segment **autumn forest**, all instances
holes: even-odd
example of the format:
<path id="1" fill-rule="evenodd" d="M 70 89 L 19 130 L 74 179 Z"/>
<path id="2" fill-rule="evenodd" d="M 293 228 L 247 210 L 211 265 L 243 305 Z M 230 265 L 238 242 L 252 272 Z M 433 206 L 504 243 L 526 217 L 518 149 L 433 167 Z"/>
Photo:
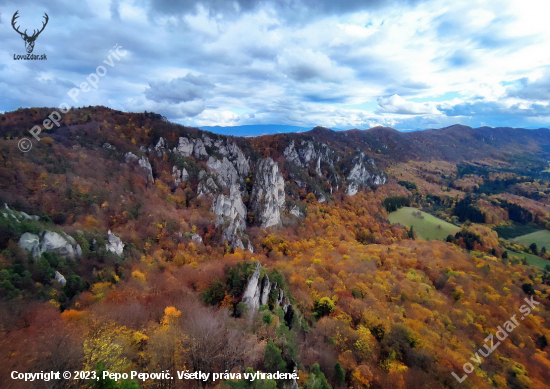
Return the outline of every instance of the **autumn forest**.
<path id="1" fill-rule="evenodd" d="M 550 387 L 550 254 L 543 242 L 550 229 L 550 130 L 472 128 L 461 126 L 405 134 L 383 127 L 338 132 L 320 127 L 308 132 L 244 138 L 228 137 L 177 125 L 154 113 L 125 113 L 98 106 L 71 109 L 58 128 L 43 132 L 27 154 L 17 149 L 17 141 L 51 112 L 45 108 L 22 109 L 0 115 L 0 380 L 1 388 L 173 389 L 186 388 L 316 388 L 396 389 L 491 388 L 541 389 Z M 259 380 L 103 379 L 102 371 L 121 373 L 194 372 L 298 373 L 298 380 Z M 12 372 L 94 371 L 100 379 L 63 379 L 29 382 L 12 379 Z M 496 339 L 499 328 L 508 328 L 506 337 Z M 499 343 L 488 353 L 488 337 Z M 389 214 L 402 217 L 395 223 Z"/>

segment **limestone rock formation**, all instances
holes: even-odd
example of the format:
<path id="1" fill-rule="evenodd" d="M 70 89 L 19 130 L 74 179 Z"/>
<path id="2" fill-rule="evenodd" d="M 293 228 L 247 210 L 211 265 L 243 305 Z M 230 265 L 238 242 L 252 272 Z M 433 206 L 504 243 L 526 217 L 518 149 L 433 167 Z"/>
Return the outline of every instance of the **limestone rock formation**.
<path id="1" fill-rule="evenodd" d="M 58 282 L 63 286 L 66 284 L 66 280 L 64 276 L 60 273 L 57 271 L 56 270 L 54 277 L 54 279 Z"/>
<path id="2" fill-rule="evenodd" d="M 258 263 L 256 268 L 248 282 L 242 297 L 242 301 L 247 307 L 249 314 L 253 314 L 258 311 L 259 307 L 268 303 L 270 294 L 274 289 L 276 292 L 277 300 L 273 302 L 275 306 L 280 306 L 285 314 L 285 319 L 286 319 L 292 316 L 294 311 L 287 296 L 284 296 L 284 291 L 275 283 L 271 283 L 267 274 L 261 277 L 261 265 Z"/>
<path id="3" fill-rule="evenodd" d="M 259 262 L 256 269 L 248 281 L 247 286 L 244 293 L 242 297 L 242 301 L 247 307 L 249 313 L 253 313 L 257 311 L 260 306 L 261 286 L 259 282 L 260 280 L 260 267 Z"/>
<path id="4" fill-rule="evenodd" d="M 232 248 L 253 249 L 246 232 L 248 217 L 253 217 L 253 223 L 265 228 L 281 226 L 283 221 L 283 214 L 299 218 L 304 217 L 298 206 L 285 211 L 285 182 L 278 163 L 269 157 L 255 160 L 255 171 L 251 177 L 251 160 L 256 154 L 244 153 L 238 145 L 247 144 L 241 140 L 236 142 L 233 138 L 212 134 L 191 132 L 184 136 L 180 136 L 175 144 L 169 144 L 166 136 L 158 138 L 153 144 L 139 147 L 143 154 L 139 157 L 131 153 L 125 155 L 127 162 L 136 162 L 145 170 L 150 181 L 154 182 L 151 165 L 146 155 L 156 158 L 174 158 L 173 154 L 188 159 L 186 167 L 172 166 L 173 189 L 183 182 L 195 185 L 197 196 L 201 198 L 206 197 L 212 201 L 212 210 L 216 215 L 215 223 L 222 231 L 223 239 L 229 243 Z M 313 136 L 302 138 L 298 137 L 291 141 L 283 151 L 284 158 L 298 168 L 291 168 L 286 172 L 291 188 L 289 192 L 296 193 L 295 189 L 313 192 L 319 202 L 329 201 L 334 189 L 338 190 L 345 181 L 347 193 L 353 195 L 362 187 L 369 185 L 379 185 L 385 182 L 385 175 L 378 174 L 373 162 L 362 153 L 350 161 L 349 153 L 344 154 L 319 141 Z M 197 166 L 203 168 L 196 177 L 194 172 Z M 190 179 L 190 172 L 186 169 L 192 169 L 194 179 Z M 248 186 L 250 178 L 253 183 L 252 189 Z M 247 205 L 242 201 L 248 197 Z M 330 185 L 323 185 L 329 179 Z"/>
<path id="5" fill-rule="evenodd" d="M 201 236 L 195 233 L 191 235 L 191 240 L 196 244 L 203 244 L 203 240 Z"/>
<path id="6" fill-rule="evenodd" d="M 22 234 L 19 240 L 18 245 L 22 248 L 30 252 L 35 260 L 39 258 L 41 254 L 45 252 L 50 253 L 55 253 L 73 260 L 81 258 L 82 252 L 81 248 L 73 238 L 63 232 L 59 234 L 51 231 L 45 231 L 41 238 L 37 235 L 29 233 Z"/>
<path id="7" fill-rule="evenodd" d="M 125 155 L 125 162 L 128 163 L 132 163 L 137 162 L 145 171 L 147 177 L 150 182 L 154 182 L 152 167 L 148 158 L 144 156 L 140 158 L 136 155 L 131 152 L 127 152 Z"/>
<path id="8" fill-rule="evenodd" d="M 315 149 L 313 142 L 309 141 L 303 141 L 301 145 L 303 147 L 299 150 L 299 154 L 303 161 L 307 163 L 308 162 L 317 157 L 317 152 Z"/>
<path id="9" fill-rule="evenodd" d="M 175 147 L 173 151 L 177 154 L 184 157 L 189 157 L 191 156 L 193 152 L 194 144 L 186 137 L 180 137 L 178 141 L 178 143 L 177 147 Z"/>
<path id="10" fill-rule="evenodd" d="M 219 192 L 220 190 L 214 179 L 212 175 L 208 174 L 203 170 L 198 174 L 199 183 L 197 189 L 198 197 L 208 196 Z"/>
<path id="11" fill-rule="evenodd" d="M 302 164 L 300 160 L 300 157 L 295 148 L 295 144 L 294 140 L 292 140 L 283 153 L 286 158 L 291 162 L 301 167 L 302 167 Z"/>
<path id="12" fill-rule="evenodd" d="M 139 157 L 133 153 L 131 152 L 127 152 L 125 155 L 125 162 L 128 163 L 133 162 L 137 162 L 139 159 Z"/>
<path id="13" fill-rule="evenodd" d="M 246 178 L 250 171 L 250 166 L 249 159 L 245 157 L 245 156 L 239 147 L 234 143 L 230 143 L 227 141 L 226 145 L 220 144 L 218 151 L 221 155 L 226 156 L 233 165 L 242 179 Z"/>
<path id="14" fill-rule="evenodd" d="M 296 205 L 295 205 L 290 209 L 289 213 L 294 216 L 298 218 L 301 218 L 303 215 L 298 206 Z"/>
<path id="15" fill-rule="evenodd" d="M 147 176 L 149 180 L 149 181 L 154 183 L 153 173 L 152 171 L 152 167 L 148 158 L 144 156 L 142 156 L 140 160 L 139 158 L 138 164 L 148 173 Z"/>
<path id="16" fill-rule="evenodd" d="M 17 211 L 9 208 L 9 207 L 5 202 L 4 204 L 4 210 L 1 211 L 2 216 L 6 219 L 13 219 L 15 222 L 19 223 L 24 220 L 33 220 L 37 221 L 39 220 L 39 216 L 35 215 L 30 215 L 22 211 Z"/>
<path id="17" fill-rule="evenodd" d="M 174 179 L 174 184 L 176 187 L 181 183 L 186 182 L 188 179 L 189 175 L 188 171 L 184 168 L 183 167 L 180 171 L 177 167 L 178 166 L 173 166 L 172 171 L 172 176 Z"/>
<path id="18" fill-rule="evenodd" d="M 166 154 L 167 146 L 167 144 L 164 138 L 162 137 L 160 137 L 156 145 L 152 148 L 150 146 L 149 151 L 155 151 L 157 155 L 159 157 L 165 154 Z"/>
<path id="19" fill-rule="evenodd" d="M 272 284 L 271 284 L 267 275 L 263 277 L 261 285 L 260 304 L 260 305 L 264 305 L 268 303 L 269 294 L 271 291 Z"/>
<path id="20" fill-rule="evenodd" d="M 48 253 L 55 253 L 62 256 L 72 259 L 72 260 L 80 258 L 82 253 L 81 248 L 76 242 L 73 238 L 64 233 L 59 234 L 55 232 L 50 231 L 46 231 L 42 237 L 41 241 L 40 250 L 41 253 L 47 252 Z"/>
<path id="21" fill-rule="evenodd" d="M 237 185 L 232 185 L 230 191 L 230 195 L 219 194 L 212 204 L 212 210 L 216 215 L 216 225 L 223 228 L 223 239 L 229 242 L 230 246 L 234 248 L 238 247 L 242 249 L 246 249 L 253 251 L 245 232 L 246 226 L 246 219 L 247 211 L 242 199 Z"/>
<path id="22" fill-rule="evenodd" d="M 208 156 L 205 146 L 204 142 L 199 138 L 194 139 L 190 139 L 186 137 L 180 137 L 178 141 L 178 145 L 173 149 L 174 153 L 184 157 L 189 157 L 193 156 L 197 158 Z"/>
<path id="23" fill-rule="evenodd" d="M 353 159 L 353 166 L 347 176 L 347 184 L 346 193 L 349 195 L 355 195 L 361 187 L 365 187 L 372 184 L 377 185 L 381 185 L 385 183 L 386 179 L 385 175 L 371 173 L 375 168 L 375 162 L 371 159 L 367 159 L 364 153 L 361 153 Z"/>
<path id="24" fill-rule="evenodd" d="M 207 162 L 207 166 L 210 171 L 216 173 L 218 177 L 218 182 L 220 186 L 226 188 L 230 188 L 235 185 L 239 183 L 240 179 L 239 175 L 236 169 L 230 161 L 225 156 L 221 161 L 211 156 L 210 156 Z"/>
<path id="25" fill-rule="evenodd" d="M 281 209 L 285 203 L 284 180 L 282 175 L 279 171 L 279 165 L 268 157 L 261 160 L 256 169 L 255 176 L 255 180 L 250 199 L 251 209 L 254 213 L 262 228 L 266 228 L 281 225 Z"/>
<path id="26" fill-rule="evenodd" d="M 60 233 L 69 243 L 73 248 L 74 249 L 75 257 L 76 259 L 80 259 L 82 256 L 82 250 L 80 246 L 76 241 L 76 240 L 69 235 L 62 231 Z"/>
<path id="27" fill-rule="evenodd" d="M 111 252 L 120 256 L 122 256 L 124 247 L 124 243 L 122 242 L 120 238 L 115 235 L 109 229 L 108 234 L 108 242 L 106 245 L 106 249 Z"/>
<path id="28" fill-rule="evenodd" d="M 19 247 L 26 250 L 30 252 L 35 260 L 39 258 L 41 253 L 40 250 L 40 240 L 38 236 L 29 232 L 22 234 L 20 238 L 18 243 Z"/>
<path id="29" fill-rule="evenodd" d="M 291 162 L 300 167 L 305 168 L 309 167 L 310 162 L 316 166 L 314 168 L 319 176 L 322 176 L 321 166 L 321 162 L 325 163 L 329 166 L 333 167 L 334 164 L 333 159 L 334 150 L 330 149 L 325 143 L 315 143 L 310 140 L 303 140 L 297 148 L 293 139 L 282 154 Z"/>
<path id="30" fill-rule="evenodd" d="M 231 143 L 227 140 L 224 142 L 219 139 L 213 142 L 209 137 L 203 135 L 204 143 L 211 147 L 222 159 L 211 156 L 208 157 L 207 165 L 209 172 L 217 174 L 217 180 L 219 185 L 224 188 L 229 188 L 233 185 L 238 183 L 240 185 L 248 175 L 250 171 L 250 166 L 249 161 L 244 155 L 240 149 L 235 143 Z"/>

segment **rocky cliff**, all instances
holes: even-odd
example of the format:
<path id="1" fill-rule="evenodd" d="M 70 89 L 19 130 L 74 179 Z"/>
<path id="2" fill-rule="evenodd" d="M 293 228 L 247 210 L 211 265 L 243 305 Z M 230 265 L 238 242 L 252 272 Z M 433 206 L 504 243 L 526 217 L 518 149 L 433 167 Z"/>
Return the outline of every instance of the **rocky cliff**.
<path id="1" fill-rule="evenodd" d="M 156 124 L 155 135 L 146 142 L 127 149 L 114 141 L 100 143 L 102 147 L 121 156 L 125 162 L 146 178 L 149 183 L 154 184 L 156 179 L 165 181 L 173 192 L 184 187 L 189 199 L 189 189 L 194 196 L 210 202 L 210 208 L 213 214 L 212 222 L 221 231 L 222 243 L 227 242 L 231 248 L 238 248 L 254 251 L 247 233 L 249 227 L 273 228 L 303 218 L 305 205 L 298 206 L 305 193 L 313 193 L 319 202 L 329 201 L 339 190 L 351 196 L 364 188 L 385 184 L 386 177 L 369 152 L 354 145 L 334 144 L 326 137 L 330 130 L 317 130 L 304 134 L 283 134 L 270 138 L 237 138 L 218 135 L 174 125 L 162 121 Z M 108 249 L 120 255 L 120 246 L 117 242 Z M 200 238 L 203 232 L 197 231 Z"/>
<path id="2" fill-rule="evenodd" d="M 348 174 L 346 178 L 347 184 L 346 193 L 349 195 L 354 195 L 358 192 L 360 188 L 366 187 L 370 185 L 383 185 L 386 181 L 386 176 L 382 173 L 376 174 L 372 172 L 376 169 L 376 166 L 374 160 L 367 157 L 364 153 L 360 152 L 353 160 L 353 166 Z"/>
<path id="3" fill-rule="evenodd" d="M 250 203 L 251 209 L 262 228 L 266 228 L 281 225 L 281 210 L 285 204 L 285 185 L 283 177 L 279 170 L 279 165 L 269 157 L 260 161 L 255 172 L 255 180 L 250 199 Z"/>
<path id="4" fill-rule="evenodd" d="M 174 191 L 181 185 L 195 189 L 196 196 L 210 200 L 215 224 L 221 231 L 222 240 L 227 242 L 231 248 L 239 248 L 253 251 L 253 247 L 248 238 L 247 228 L 253 225 L 263 228 L 280 227 L 284 221 L 304 217 L 296 204 L 299 191 L 313 192 L 319 202 L 328 201 L 334 193 L 344 187 L 347 195 L 354 195 L 363 188 L 384 184 L 386 179 L 371 157 L 361 151 L 343 152 L 311 137 L 291 139 L 279 145 L 274 157 L 268 156 L 263 157 L 251 149 L 248 141 L 196 131 L 177 137 L 161 136 L 148 145 L 140 145 L 141 156 L 131 151 L 125 154 L 125 162 L 139 165 L 149 181 L 154 182 L 153 172 L 162 174 L 156 164 L 166 160 L 171 161 L 178 157 L 179 161 L 171 166 L 172 187 Z"/>
<path id="5" fill-rule="evenodd" d="M 144 155 L 141 158 L 131 152 L 129 152 L 125 154 L 125 162 L 128 163 L 137 163 L 144 171 L 148 180 L 151 182 L 154 182 L 152 167 L 148 158 Z"/>
<path id="6" fill-rule="evenodd" d="M 246 219 L 247 211 L 237 185 L 233 184 L 230 190 L 230 195 L 219 194 L 212 204 L 212 210 L 216 215 L 216 225 L 223 227 L 223 238 L 229 243 L 232 248 L 238 247 L 242 249 L 247 249 L 253 251 L 252 246 L 248 239 L 245 232 L 246 228 Z"/>
<path id="7" fill-rule="evenodd" d="M 301 169 L 291 169 L 290 174 L 293 183 L 299 190 L 310 189 L 316 196 L 319 202 L 325 201 L 336 191 L 345 186 L 347 194 L 353 196 L 362 188 L 381 185 L 386 182 L 386 178 L 382 171 L 376 165 L 374 160 L 361 151 L 356 150 L 353 152 L 341 153 L 324 143 L 313 140 L 303 140 L 298 144 L 292 139 L 282 153 L 290 165 Z M 310 174 L 303 174 L 306 169 Z"/>
<path id="8" fill-rule="evenodd" d="M 284 291 L 276 282 L 272 283 L 267 274 L 261 275 L 262 266 L 258 263 L 256 268 L 248 282 L 242 297 L 242 301 L 247 307 L 247 313 L 252 315 L 257 312 L 260 306 L 268 304 L 270 296 L 274 299 L 272 302 L 274 307 L 281 307 L 284 313 L 286 322 L 291 324 L 295 312 L 287 295 L 285 296 Z"/>

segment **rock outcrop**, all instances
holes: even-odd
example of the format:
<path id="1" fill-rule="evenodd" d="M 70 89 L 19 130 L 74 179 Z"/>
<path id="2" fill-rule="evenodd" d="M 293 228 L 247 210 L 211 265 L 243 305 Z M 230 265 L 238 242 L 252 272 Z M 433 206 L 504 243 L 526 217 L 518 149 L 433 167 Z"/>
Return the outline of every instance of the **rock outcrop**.
<path id="1" fill-rule="evenodd" d="M 186 137 L 180 137 L 178 141 L 178 146 L 173 149 L 174 153 L 184 157 L 189 157 L 193 154 L 194 144 L 195 143 L 188 141 L 190 140 Z"/>
<path id="2" fill-rule="evenodd" d="M 342 181 L 346 181 L 346 193 L 349 195 L 354 195 L 362 188 L 372 185 L 381 185 L 386 183 L 386 176 L 377 169 L 373 160 L 369 158 L 362 152 L 358 151 L 358 154 L 350 161 L 344 154 L 343 156 L 325 144 L 316 142 L 309 140 L 303 140 L 298 147 L 292 140 L 286 148 L 283 153 L 287 160 L 293 164 L 304 169 L 312 169 L 324 180 L 330 180 L 333 184 L 323 193 L 318 186 L 312 190 L 316 196 L 319 202 L 327 201 L 327 197 L 333 193 L 334 189 L 338 190 Z M 346 164 L 340 163 L 339 169 L 335 168 L 340 159 L 351 162 L 352 168 L 346 168 Z M 303 189 L 303 183 L 301 179 L 299 180 L 293 179 L 299 188 Z M 294 178 L 300 177 L 299 173 L 291 172 L 289 177 Z M 344 171 L 349 170 L 344 176 L 339 171 Z"/>
<path id="3" fill-rule="evenodd" d="M 160 137 L 150 145 L 140 147 L 141 157 L 131 153 L 125 153 L 126 161 L 138 163 L 145 171 L 150 182 L 154 182 L 151 164 L 147 156 L 172 161 L 173 191 L 183 182 L 195 189 L 198 197 L 212 200 L 212 211 L 216 214 L 215 224 L 221 229 L 223 240 L 228 242 L 230 247 L 253 250 L 246 232 L 248 222 L 265 228 L 282 226 L 283 216 L 301 218 L 303 214 L 298 207 L 286 210 L 285 180 L 279 164 L 269 157 L 255 160 L 255 172 L 251 175 L 251 158 L 255 157 L 254 152 L 245 154 L 250 148 L 242 149 L 237 145 L 246 145 L 246 141 L 218 135 L 191 131 L 184 136 L 177 137 L 177 144 L 169 143 L 170 136 Z M 341 151 L 341 146 L 322 143 L 314 135 L 293 136 L 283 153 L 287 161 L 284 165 L 285 173 L 288 177 L 288 192 L 295 194 L 303 190 L 314 193 L 319 203 L 329 201 L 334 190 L 338 190 L 346 182 L 346 192 L 353 196 L 363 187 L 384 184 L 386 179 L 383 174 L 378 174 L 374 162 L 357 149 L 356 157 L 352 159 L 351 151 Z M 186 159 L 183 164 L 171 160 L 176 156 Z"/>
<path id="4" fill-rule="evenodd" d="M 237 248 L 246 249 L 253 251 L 252 247 L 245 232 L 246 226 L 246 222 L 247 210 L 243 202 L 237 185 L 232 185 L 230 191 L 230 195 L 219 194 L 212 204 L 212 210 L 216 215 L 216 225 L 223 229 L 223 239 L 227 241 L 232 248 Z"/>
<path id="5" fill-rule="evenodd" d="M 209 170 L 217 175 L 219 185 L 224 188 L 230 188 L 235 185 L 240 183 L 242 180 L 238 172 L 231 162 L 229 161 L 227 157 L 223 157 L 221 161 L 211 156 L 210 156 L 207 162 L 207 166 Z"/>
<path id="6" fill-rule="evenodd" d="M 286 158 L 291 162 L 297 165 L 298 166 L 303 167 L 303 165 L 300 159 L 300 157 L 297 151 L 296 152 L 295 144 L 294 140 L 292 140 L 283 153 Z"/>
<path id="7" fill-rule="evenodd" d="M 249 280 L 246 288 L 244 293 L 242 297 L 242 301 L 247 307 L 249 313 L 254 313 L 259 309 L 260 305 L 261 288 L 260 279 L 260 265 L 258 264 L 257 268 L 252 275 Z"/>
<path id="8" fill-rule="evenodd" d="M 250 199 L 251 209 L 260 225 L 263 228 L 281 225 L 281 209 L 285 204 L 284 180 L 282 174 L 280 173 L 278 164 L 269 157 L 261 160 L 256 169 L 255 176 L 255 180 Z"/>
<path id="9" fill-rule="evenodd" d="M 321 165 L 321 161 L 332 167 L 334 166 L 333 156 L 335 152 L 323 143 L 315 143 L 310 140 L 303 140 L 297 148 L 293 139 L 285 149 L 283 153 L 287 160 L 303 168 L 308 168 L 310 164 L 314 165 L 314 169 L 319 176 L 322 176 Z"/>
<path id="10" fill-rule="evenodd" d="M 19 240 L 18 244 L 21 248 L 30 252 L 35 260 L 39 258 L 41 254 L 40 249 L 40 240 L 38 236 L 29 232 L 22 234 Z"/>
<path id="11" fill-rule="evenodd" d="M 289 214 L 294 216 L 298 218 L 301 218 L 303 215 L 298 206 L 296 205 L 295 205 L 290 209 Z"/>
<path id="12" fill-rule="evenodd" d="M 204 143 L 211 147 L 218 157 L 213 156 L 209 156 L 207 163 L 207 167 L 210 173 L 216 174 L 219 186 L 223 188 L 229 188 L 236 184 L 241 185 L 247 177 L 250 171 L 250 166 L 249 161 L 244 155 L 240 149 L 235 143 L 230 143 L 227 139 L 225 142 L 220 139 L 213 141 L 205 135 L 203 137 Z"/>
<path id="13" fill-rule="evenodd" d="M 258 311 L 259 307 L 268 303 L 271 292 L 276 290 L 275 294 L 276 298 L 273 302 L 274 306 L 280 306 L 285 314 L 285 319 L 287 319 L 287 315 L 293 315 L 293 309 L 288 298 L 284 295 L 284 291 L 275 283 L 271 283 L 267 274 L 266 274 L 261 277 L 261 265 L 258 263 L 256 268 L 248 282 L 242 297 L 242 302 L 246 304 L 248 313 L 253 314 Z"/>
<path id="14" fill-rule="evenodd" d="M 370 185 L 381 185 L 386 182 L 386 178 L 384 174 L 375 174 L 371 172 L 375 169 L 375 164 L 373 160 L 366 157 L 364 153 L 361 153 L 353 159 L 353 166 L 347 176 L 347 184 L 346 193 L 353 196 L 358 192 L 360 188 Z"/>
<path id="15" fill-rule="evenodd" d="M 176 187 L 181 183 L 185 183 L 188 179 L 189 175 L 188 171 L 184 168 L 181 169 L 181 170 L 176 167 L 178 166 L 173 166 L 172 171 L 172 176 L 174 179 L 174 184 Z"/>
<path id="16" fill-rule="evenodd" d="M 148 158 L 144 156 L 140 158 L 136 155 L 131 152 L 127 152 L 125 155 L 125 162 L 128 163 L 133 163 L 137 162 L 145 171 L 147 179 L 151 182 L 154 182 L 152 167 Z"/>
<path id="17" fill-rule="evenodd" d="M 183 157 L 189 157 L 193 156 L 196 158 L 207 157 L 209 153 L 207 153 L 204 142 L 199 138 L 194 139 L 190 139 L 186 137 L 180 137 L 178 141 L 178 145 L 173 149 L 174 153 L 175 153 Z"/>
<path id="18" fill-rule="evenodd" d="M 17 211 L 10 208 L 9 207 L 5 202 L 4 204 L 4 208 L 1 212 L 2 216 L 6 219 L 11 219 L 15 221 L 17 223 L 19 223 L 24 220 L 32 220 L 37 221 L 39 220 L 39 216 L 35 215 L 30 215 L 22 211 Z"/>
<path id="19" fill-rule="evenodd" d="M 196 244 L 203 244 L 203 240 L 201 236 L 195 233 L 191 235 L 191 240 Z"/>
<path id="20" fill-rule="evenodd" d="M 40 252 L 43 253 L 55 253 L 73 260 L 81 258 L 82 251 L 80 246 L 76 242 L 73 238 L 63 232 L 59 234 L 55 232 L 50 231 L 46 231 L 41 239 Z"/>
<path id="21" fill-rule="evenodd" d="M 54 277 L 54 278 L 57 282 L 63 286 L 66 284 L 66 280 L 64 276 L 60 273 L 57 271 L 56 270 Z"/>
<path id="22" fill-rule="evenodd" d="M 148 158 L 144 156 L 143 156 L 139 159 L 138 163 L 147 173 L 148 180 L 153 183 L 154 183 L 154 181 L 152 167 Z"/>
<path id="23" fill-rule="evenodd" d="M 219 192 L 220 190 L 214 179 L 212 175 L 207 173 L 203 170 L 198 174 L 199 182 L 197 190 L 198 197 L 208 196 Z"/>
<path id="24" fill-rule="evenodd" d="M 312 160 L 317 158 L 317 150 L 316 150 L 312 141 L 302 141 L 301 146 L 303 147 L 299 150 L 299 154 L 302 160 L 306 163 Z"/>
<path id="25" fill-rule="evenodd" d="M 149 147 L 148 151 L 155 151 L 157 155 L 159 157 L 165 154 L 166 154 L 167 146 L 167 144 L 164 138 L 162 137 L 160 137 L 157 143 L 154 147 Z"/>
<path id="26" fill-rule="evenodd" d="M 241 150 L 235 143 L 229 143 L 228 140 L 224 146 L 223 141 L 218 141 L 213 144 L 218 148 L 218 152 L 222 155 L 228 158 L 228 159 L 233 165 L 242 179 L 246 178 L 250 171 L 250 163 Z"/>
<path id="27" fill-rule="evenodd" d="M 124 243 L 122 242 L 120 238 L 115 235 L 109 230 L 107 236 L 108 234 L 108 242 L 106 245 L 106 250 L 111 252 L 119 256 L 122 256 L 124 247 Z"/>
<path id="28" fill-rule="evenodd" d="M 23 233 L 19 239 L 18 246 L 30 252 L 35 260 L 39 258 L 42 253 L 54 253 L 73 260 L 81 258 L 82 252 L 80 245 L 70 236 L 63 232 L 59 233 L 48 231 L 44 231 L 41 236 L 30 233 Z"/>

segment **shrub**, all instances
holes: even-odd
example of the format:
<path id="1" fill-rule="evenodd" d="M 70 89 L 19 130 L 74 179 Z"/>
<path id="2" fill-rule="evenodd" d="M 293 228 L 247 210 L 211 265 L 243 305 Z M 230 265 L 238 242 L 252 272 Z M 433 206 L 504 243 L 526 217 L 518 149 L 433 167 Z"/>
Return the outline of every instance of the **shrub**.
<path id="1" fill-rule="evenodd" d="M 203 300 L 206 305 L 214 305 L 219 306 L 225 297 L 225 286 L 220 280 L 216 279 L 216 280 L 211 281 L 209 288 L 203 291 L 202 296 Z"/>
<path id="2" fill-rule="evenodd" d="M 331 299 L 327 297 L 324 297 L 319 300 L 316 300 L 314 304 L 314 315 L 318 318 L 328 315 L 333 312 L 335 308 L 335 304 L 334 303 Z"/>

